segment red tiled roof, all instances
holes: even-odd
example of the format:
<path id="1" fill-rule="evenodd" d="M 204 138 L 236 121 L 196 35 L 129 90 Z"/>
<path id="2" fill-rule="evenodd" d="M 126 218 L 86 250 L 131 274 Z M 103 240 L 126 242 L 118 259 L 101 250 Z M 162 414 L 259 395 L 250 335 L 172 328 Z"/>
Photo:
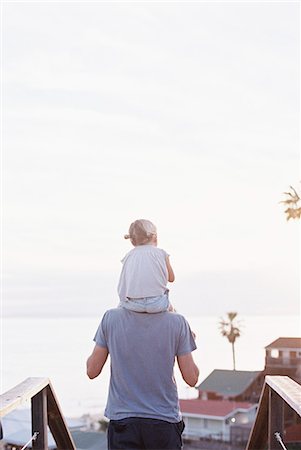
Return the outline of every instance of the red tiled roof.
<path id="1" fill-rule="evenodd" d="M 293 337 L 280 337 L 265 347 L 266 349 L 269 348 L 278 348 L 276 349 L 285 348 L 300 348 L 301 350 L 301 338 Z"/>
<path id="2" fill-rule="evenodd" d="M 238 402 L 226 400 L 211 400 L 193 399 L 185 400 L 180 398 L 180 409 L 182 413 L 187 413 L 203 415 L 224 417 L 239 408 L 248 410 L 255 405 L 247 402 Z"/>

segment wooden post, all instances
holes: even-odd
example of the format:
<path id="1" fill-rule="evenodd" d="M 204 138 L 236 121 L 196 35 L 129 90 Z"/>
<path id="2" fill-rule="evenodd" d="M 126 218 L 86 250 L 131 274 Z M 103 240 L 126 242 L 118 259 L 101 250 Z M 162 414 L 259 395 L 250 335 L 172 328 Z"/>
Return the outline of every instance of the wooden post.
<path id="1" fill-rule="evenodd" d="M 268 436 L 268 450 L 279 450 L 280 446 L 276 438 L 275 434 L 276 432 L 280 433 L 281 437 L 283 438 L 284 425 L 283 422 L 283 401 L 281 397 L 273 390 L 269 388 L 269 413 Z"/>
<path id="2" fill-rule="evenodd" d="M 0 396 L 0 418 L 4 416 L 15 409 L 19 406 L 31 400 L 32 436 L 37 435 L 37 439 L 32 441 L 32 448 L 35 450 L 48 450 L 48 426 L 57 445 L 57 450 L 77 450 L 64 418 L 57 399 L 48 378 L 28 378 L 23 382 Z"/>
<path id="3" fill-rule="evenodd" d="M 47 387 L 48 417 L 48 421 L 50 430 L 53 436 L 57 446 L 57 450 L 76 450 L 76 448 L 71 435 L 69 431 L 60 408 L 59 403 L 54 392 L 52 388 L 51 383 Z"/>
<path id="4" fill-rule="evenodd" d="M 246 448 L 246 450 L 261 450 L 267 448 L 268 424 L 268 410 L 269 390 L 268 386 L 265 384 L 262 390 L 259 404 L 254 424 L 253 425 Z"/>
<path id="5" fill-rule="evenodd" d="M 32 436 L 35 432 L 39 432 L 38 433 L 37 439 L 32 442 L 32 450 L 48 450 L 48 434 L 47 405 L 47 388 L 45 388 L 31 398 L 31 405 L 32 427 Z"/>

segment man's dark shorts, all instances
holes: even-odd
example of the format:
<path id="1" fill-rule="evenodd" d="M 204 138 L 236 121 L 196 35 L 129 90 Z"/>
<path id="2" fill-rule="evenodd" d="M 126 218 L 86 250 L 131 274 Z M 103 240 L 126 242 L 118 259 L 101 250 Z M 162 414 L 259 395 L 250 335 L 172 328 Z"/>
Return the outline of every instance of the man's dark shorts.
<path id="1" fill-rule="evenodd" d="M 144 418 L 137 418 L 133 417 L 120 420 L 111 420 L 109 424 L 108 433 L 108 450 L 132 450 L 136 449 L 145 450 L 162 450 L 160 449 L 176 450 L 182 448 L 182 433 L 184 429 L 184 422 L 172 423 L 161 420 Z"/>

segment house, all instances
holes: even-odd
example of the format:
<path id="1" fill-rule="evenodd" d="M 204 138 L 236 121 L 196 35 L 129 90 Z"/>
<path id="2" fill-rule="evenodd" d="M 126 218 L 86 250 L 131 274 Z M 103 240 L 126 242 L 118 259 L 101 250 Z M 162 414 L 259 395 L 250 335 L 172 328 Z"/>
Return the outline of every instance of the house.
<path id="1" fill-rule="evenodd" d="M 262 371 L 248 371 L 226 370 L 214 369 L 209 375 L 197 388 L 199 392 L 199 398 L 205 400 L 230 400 L 253 403 L 258 403 L 264 380 L 264 376 Z"/>
<path id="2" fill-rule="evenodd" d="M 264 369 L 265 375 L 286 375 L 300 383 L 301 379 L 301 338 L 289 337 L 280 337 L 265 347 L 266 354 L 265 359 L 265 367 Z"/>
<path id="3" fill-rule="evenodd" d="M 301 338 L 286 338 L 280 337 L 266 347 L 265 367 L 263 371 L 243 371 L 214 369 L 208 376 L 197 388 L 199 396 L 194 400 L 181 400 L 180 403 L 184 420 L 186 424 L 186 429 L 184 437 L 192 439 L 201 437 L 229 441 L 233 443 L 246 441 L 255 417 L 257 406 L 264 382 L 265 375 L 287 375 L 299 383 L 301 379 Z M 285 430 L 289 429 L 300 424 L 300 419 L 288 408 L 284 407 Z"/>
<path id="4" fill-rule="evenodd" d="M 246 402 L 239 402 L 228 400 L 204 400 L 200 399 L 180 400 L 180 408 L 185 425 L 183 437 L 187 439 L 198 439 L 203 438 L 226 441 L 230 441 L 231 426 L 243 426 L 248 428 L 248 434 L 254 421 L 257 409 L 257 405 Z"/>
<path id="5" fill-rule="evenodd" d="M 301 384 L 301 338 L 291 337 L 280 337 L 265 347 L 266 349 L 264 375 L 284 375 L 288 376 L 298 383 Z M 284 405 L 284 418 L 286 443 L 298 442 L 298 448 L 301 448 L 301 420 L 299 416 L 286 405 Z"/>

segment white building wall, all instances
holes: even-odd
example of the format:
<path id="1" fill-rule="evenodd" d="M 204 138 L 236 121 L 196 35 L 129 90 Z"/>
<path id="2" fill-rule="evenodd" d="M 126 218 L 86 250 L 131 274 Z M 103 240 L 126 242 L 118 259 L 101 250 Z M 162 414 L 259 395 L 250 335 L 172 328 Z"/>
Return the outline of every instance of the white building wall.
<path id="1" fill-rule="evenodd" d="M 247 412 L 239 411 L 234 414 L 226 419 L 218 418 L 209 418 L 186 415 L 182 412 L 185 425 L 184 435 L 188 438 L 194 439 L 198 439 L 202 437 L 210 437 L 213 439 L 221 439 L 225 441 L 230 441 L 230 426 L 236 424 L 236 425 L 253 423 L 256 413 L 256 407 Z M 230 420 L 235 417 L 235 422 Z"/>
<path id="2" fill-rule="evenodd" d="M 234 415 L 235 419 L 235 424 L 247 424 L 253 422 L 255 422 L 254 421 L 256 414 L 256 410 L 254 407 L 253 409 L 247 412 L 239 412 Z"/>
<path id="3" fill-rule="evenodd" d="M 225 424 L 223 420 L 221 419 L 202 418 L 186 416 L 183 413 L 183 418 L 185 425 L 184 436 L 191 438 L 209 437 L 217 439 L 225 439 L 229 438 L 229 426 Z"/>

